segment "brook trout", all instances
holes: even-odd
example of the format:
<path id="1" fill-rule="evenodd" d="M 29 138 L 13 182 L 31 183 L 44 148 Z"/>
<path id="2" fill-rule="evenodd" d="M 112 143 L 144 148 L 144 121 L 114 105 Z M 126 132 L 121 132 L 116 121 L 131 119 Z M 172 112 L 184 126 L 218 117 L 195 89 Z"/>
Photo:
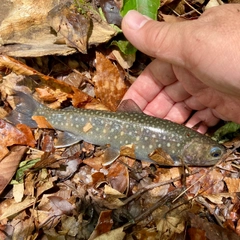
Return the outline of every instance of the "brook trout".
<path id="1" fill-rule="evenodd" d="M 134 112 L 111 112 L 105 111 L 70 108 L 57 110 L 51 109 L 33 99 L 31 96 L 18 92 L 17 95 L 21 100 L 16 104 L 16 109 L 6 118 L 13 123 L 23 123 L 32 127 L 36 127 L 36 123 L 30 118 L 33 116 L 44 116 L 49 123 L 56 129 L 64 131 L 65 139 L 62 146 L 66 146 L 83 140 L 96 145 L 104 145 L 109 144 L 111 148 L 119 150 L 122 145 L 133 144 L 135 148 L 135 154 L 137 159 L 141 160 L 152 161 L 148 155 L 157 149 L 160 149 L 168 154 L 174 162 L 170 165 L 178 166 L 184 164 L 192 166 L 210 166 L 218 162 L 225 152 L 225 147 L 212 140 L 208 137 L 197 132 L 182 125 L 177 124 L 170 121 L 157 118 L 137 112 L 135 107 Z M 86 131 L 84 127 L 89 126 Z"/>

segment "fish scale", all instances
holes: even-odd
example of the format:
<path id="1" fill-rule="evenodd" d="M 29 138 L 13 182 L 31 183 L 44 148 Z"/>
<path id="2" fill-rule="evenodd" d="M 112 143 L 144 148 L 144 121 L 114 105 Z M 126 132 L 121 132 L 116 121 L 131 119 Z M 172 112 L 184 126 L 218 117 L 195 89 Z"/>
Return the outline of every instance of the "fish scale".
<path id="1" fill-rule="evenodd" d="M 222 156 L 225 152 L 225 148 L 221 145 L 207 137 L 197 132 L 182 125 L 177 124 L 170 121 L 157 118 L 136 112 L 111 112 L 105 111 L 69 108 L 60 110 L 50 109 L 32 99 L 31 97 L 25 94 L 18 94 L 22 98 L 21 102 L 17 105 L 15 112 L 19 112 L 19 110 L 24 108 L 29 110 L 28 115 L 44 116 L 47 120 L 54 128 L 70 134 L 75 137 L 75 142 L 82 140 L 98 145 L 104 145 L 109 144 L 114 149 L 120 149 L 122 145 L 134 144 L 136 158 L 142 160 L 151 161 L 149 156 L 155 149 L 160 149 L 167 153 L 173 160 L 173 165 L 177 166 L 182 165 L 183 162 L 188 165 L 207 166 L 215 164 Z M 25 121 L 29 125 L 33 125 L 26 121 L 26 117 L 22 117 Z M 90 129 L 84 130 L 88 123 Z M 11 121 L 11 116 L 8 117 Z"/>

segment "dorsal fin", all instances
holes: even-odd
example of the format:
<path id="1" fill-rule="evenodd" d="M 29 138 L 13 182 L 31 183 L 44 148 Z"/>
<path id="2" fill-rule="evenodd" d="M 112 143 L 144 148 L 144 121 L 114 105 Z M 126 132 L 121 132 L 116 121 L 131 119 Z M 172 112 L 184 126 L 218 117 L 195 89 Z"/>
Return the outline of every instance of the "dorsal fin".
<path id="1" fill-rule="evenodd" d="M 125 99 L 127 100 L 123 100 L 119 105 L 117 109 L 118 112 L 135 112 L 142 113 L 142 111 L 138 105 L 133 101 L 135 100 L 129 99 Z"/>

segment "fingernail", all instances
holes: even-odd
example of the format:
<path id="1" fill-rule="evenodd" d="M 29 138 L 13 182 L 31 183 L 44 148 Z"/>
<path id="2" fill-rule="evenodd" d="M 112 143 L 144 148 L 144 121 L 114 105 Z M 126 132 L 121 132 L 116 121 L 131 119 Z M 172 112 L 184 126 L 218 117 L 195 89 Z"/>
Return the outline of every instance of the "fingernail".
<path id="1" fill-rule="evenodd" d="M 137 30 L 143 26 L 143 25 L 150 19 L 145 16 L 134 10 L 131 10 L 125 15 L 124 19 L 129 27 L 130 28 L 134 30 Z"/>

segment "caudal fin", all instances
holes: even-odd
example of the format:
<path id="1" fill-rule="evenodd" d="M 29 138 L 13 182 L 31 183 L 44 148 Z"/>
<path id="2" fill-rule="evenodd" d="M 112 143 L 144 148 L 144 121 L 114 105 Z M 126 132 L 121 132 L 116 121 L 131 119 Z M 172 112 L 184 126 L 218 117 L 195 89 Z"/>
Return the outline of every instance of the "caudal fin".
<path id="1" fill-rule="evenodd" d="M 31 96 L 26 94 L 22 92 L 17 91 L 16 94 L 16 107 L 6 118 L 6 119 L 14 124 L 18 124 L 20 123 L 28 125 L 28 126 L 33 128 L 37 127 L 36 121 L 32 120 L 33 113 L 37 110 L 36 109 L 40 107 L 41 104 L 39 103 L 35 100 Z"/>

